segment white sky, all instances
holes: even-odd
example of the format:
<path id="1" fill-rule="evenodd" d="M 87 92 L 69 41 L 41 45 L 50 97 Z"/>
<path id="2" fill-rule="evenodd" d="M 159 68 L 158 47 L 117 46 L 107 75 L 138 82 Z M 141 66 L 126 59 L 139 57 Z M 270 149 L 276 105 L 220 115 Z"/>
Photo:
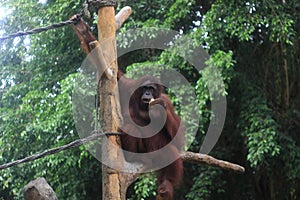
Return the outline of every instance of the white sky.
<path id="1" fill-rule="evenodd" d="M 0 7 L 0 19 L 2 19 L 5 13 L 3 8 Z"/>
<path id="2" fill-rule="evenodd" d="M 48 0 L 39 0 L 39 3 L 45 4 L 47 1 Z"/>
<path id="3" fill-rule="evenodd" d="M 3 8 L 1 6 L 0 8 L 0 20 L 3 18 L 5 13 Z M 1 31 L 1 26 L 0 29 L 0 35 L 4 34 L 3 33 L 2 29 Z"/>
<path id="4" fill-rule="evenodd" d="M 5 9 L 1 7 L 0 8 L 0 19 L 4 17 L 5 15 L 6 14 L 8 13 L 5 13 Z M 48 0 L 39 0 L 38 3 L 45 4 L 47 1 Z"/>

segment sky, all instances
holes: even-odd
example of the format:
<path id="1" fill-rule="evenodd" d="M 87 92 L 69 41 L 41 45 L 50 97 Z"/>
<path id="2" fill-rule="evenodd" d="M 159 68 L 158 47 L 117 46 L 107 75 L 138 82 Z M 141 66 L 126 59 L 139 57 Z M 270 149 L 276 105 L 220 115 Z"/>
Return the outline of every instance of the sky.
<path id="1" fill-rule="evenodd" d="M 3 18 L 5 13 L 3 8 L 1 6 L 0 8 L 0 20 Z M 1 29 L 1 22 L 0 25 L 0 35 L 4 34 L 3 33 L 3 31 Z"/>
<path id="2" fill-rule="evenodd" d="M 4 8 L 0 6 L 0 19 L 2 19 L 5 15 L 6 14 L 8 13 L 5 13 L 5 9 Z M 38 3 L 45 4 L 47 1 L 48 0 L 39 0 Z"/>
<path id="3" fill-rule="evenodd" d="M 5 13 L 3 8 L 1 6 L 0 8 L 0 19 L 2 19 L 4 15 L 4 13 Z"/>

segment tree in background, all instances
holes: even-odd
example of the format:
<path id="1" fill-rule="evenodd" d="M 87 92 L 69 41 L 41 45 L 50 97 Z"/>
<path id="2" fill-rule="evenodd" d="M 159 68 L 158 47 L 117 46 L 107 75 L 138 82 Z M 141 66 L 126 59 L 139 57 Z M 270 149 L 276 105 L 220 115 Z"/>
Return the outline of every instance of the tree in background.
<path id="1" fill-rule="evenodd" d="M 126 5 L 133 7 L 133 14 L 120 32 L 131 28 L 154 27 L 173 29 L 189 37 L 194 42 L 183 49 L 174 49 L 174 52 L 191 50 L 201 44 L 211 56 L 208 65 L 215 65 L 221 72 L 227 90 L 223 91 L 216 88 L 216 92 L 227 96 L 228 104 L 226 122 L 221 137 L 212 152 L 214 156 L 246 166 L 246 175 L 237 175 L 215 168 L 186 164 L 182 188 L 176 191 L 177 199 L 297 199 L 300 195 L 300 150 L 299 146 L 300 114 L 300 62 L 299 58 L 300 30 L 300 4 L 297 0 L 285 1 L 268 0 L 264 1 L 221 0 L 213 1 L 180 0 L 136 1 L 119 1 L 120 8 Z M 78 68 L 84 59 L 84 54 L 71 27 L 66 27 L 38 34 L 1 42 L 0 77 L 0 163 L 5 163 L 52 147 L 61 145 L 78 138 L 73 119 L 71 95 Z M 0 199 L 22 199 L 22 187 L 32 179 L 41 176 L 45 177 L 56 192 L 59 199 L 96 199 L 101 197 L 101 164 L 81 147 L 23 165 L 0 171 Z M 154 62 L 171 66 L 185 76 L 195 88 L 198 99 L 200 120 L 197 138 L 190 149 L 198 152 L 212 114 L 210 108 L 211 98 L 207 89 L 207 84 L 215 80 L 212 72 L 203 70 L 200 73 L 173 52 L 146 49 L 129 53 L 119 59 L 119 65 L 122 70 L 134 71 L 150 62 Z M 81 10 L 83 1 L 49 0 L 45 2 L 28 0 L 18 1 L 7 0 L 0 3 L 0 8 L 5 8 L 7 15 L 0 19 L 0 34 L 6 34 L 63 21 Z M 147 175 L 136 182 L 128 192 L 132 199 L 154 199 L 156 191 L 152 176 Z M 177 110 L 184 119 L 185 115 L 177 106 Z M 89 23 L 95 31 L 92 19 Z M 176 107 L 176 97 L 172 97 L 173 101 Z"/>

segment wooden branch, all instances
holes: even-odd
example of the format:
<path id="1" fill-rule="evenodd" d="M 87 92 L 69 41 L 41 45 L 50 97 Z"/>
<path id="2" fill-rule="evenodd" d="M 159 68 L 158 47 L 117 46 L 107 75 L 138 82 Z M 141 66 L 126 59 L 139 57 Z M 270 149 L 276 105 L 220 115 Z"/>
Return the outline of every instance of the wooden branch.
<path id="1" fill-rule="evenodd" d="M 225 161 L 217 159 L 211 156 L 204 154 L 197 153 L 186 151 L 188 152 L 182 152 L 181 157 L 184 162 L 188 162 L 196 164 L 203 164 L 209 166 L 217 167 L 222 169 L 231 171 L 239 174 L 243 174 L 245 172 L 245 168 L 239 165 Z M 131 173 L 121 173 L 120 176 L 124 185 L 122 192 L 122 196 L 123 198 L 125 194 L 126 196 L 126 191 L 129 186 L 136 180 L 143 171 L 144 170 L 143 166 L 139 163 L 129 163 L 125 161 L 125 165 L 130 165 L 133 172 Z"/>
<path id="2" fill-rule="evenodd" d="M 217 159 L 211 156 L 204 154 L 197 153 L 191 152 L 185 152 L 181 154 L 181 159 L 182 157 L 183 161 L 188 162 L 199 164 L 204 164 L 210 166 L 218 167 L 223 169 L 228 170 L 241 174 L 245 172 L 245 168 L 236 164 L 231 163 L 226 161 L 220 160 Z"/>
<path id="3" fill-rule="evenodd" d="M 128 19 L 132 12 L 132 11 L 131 7 L 127 6 L 125 6 L 125 7 L 121 9 L 117 15 L 115 16 L 116 22 L 116 28 L 118 31 L 126 20 L 127 19 Z"/>
<path id="4" fill-rule="evenodd" d="M 245 172 L 245 168 L 239 165 L 225 161 L 217 159 L 211 156 L 205 154 L 190 152 L 191 151 L 186 151 L 181 154 L 181 157 L 184 162 L 188 162 L 196 164 L 203 164 L 209 166 L 217 167 L 226 170 L 228 170 L 235 173 L 242 174 Z M 122 192 L 122 197 L 125 197 L 127 188 L 136 180 L 143 171 L 144 169 L 143 165 L 139 163 L 129 163 L 125 161 L 125 165 L 131 165 L 130 169 L 132 169 L 132 173 L 120 173 L 120 176 L 124 185 Z"/>

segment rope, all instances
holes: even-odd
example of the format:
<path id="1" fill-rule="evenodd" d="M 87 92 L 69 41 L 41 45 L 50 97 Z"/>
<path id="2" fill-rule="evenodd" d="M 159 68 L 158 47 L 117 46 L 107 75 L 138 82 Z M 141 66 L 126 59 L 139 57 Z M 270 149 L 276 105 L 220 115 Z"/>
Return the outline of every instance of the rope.
<path id="1" fill-rule="evenodd" d="M 32 34 L 36 34 L 41 32 L 46 31 L 53 29 L 54 29 L 65 26 L 70 24 L 74 24 L 76 23 L 82 18 L 83 14 L 83 10 L 78 14 L 76 16 L 76 18 L 75 18 L 62 22 L 50 25 L 45 27 L 37 28 L 27 31 L 20 31 L 16 33 L 11 34 L 6 36 L 0 36 L 0 41 L 3 40 L 5 40 L 11 38 L 23 36 Z"/>
<path id="2" fill-rule="evenodd" d="M 0 170 L 2 170 L 8 168 L 24 163 L 36 160 L 47 156 L 50 155 L 58 153 L 64 150 L 65 150 L 79 146 L 80 146 L 96 139 L 103 136 L 120 135 L 120 133 L 115 133 L 111 132 L 105 133 L 97 131 L 93 131 L 91 135 L 87 137 L 77 140 L 74 141 L 70 143 L 59 147 L 44 151 L 44 152 L 33 155 L 25 158 L 8 163 L 1 165 L 0 166 Z"/>
<path id="3" fill-rule="evenodd" d="M 66 21 L 50 25 L 45 27 L 37 28 L 27 31 L 20 31 L 16 33 L 11 34 L 6 36 L 0 36 L 0 41 L 12 38 L 28 35 L 35 34 L 53 29 L 55 29 L 71 24 L 76 24 L 82 17 L 84 13 L 89 19 L 91 16 L 90 12 L 97 12 L 101 7 L 112 6 L 116 8 L 117 6 L 117 0 L 86 0 L 84 4 L 84 8 L 80 13 L 75 16 L 77 17 Z M 92 8 L 93 6 L 93 10 Z"/>

